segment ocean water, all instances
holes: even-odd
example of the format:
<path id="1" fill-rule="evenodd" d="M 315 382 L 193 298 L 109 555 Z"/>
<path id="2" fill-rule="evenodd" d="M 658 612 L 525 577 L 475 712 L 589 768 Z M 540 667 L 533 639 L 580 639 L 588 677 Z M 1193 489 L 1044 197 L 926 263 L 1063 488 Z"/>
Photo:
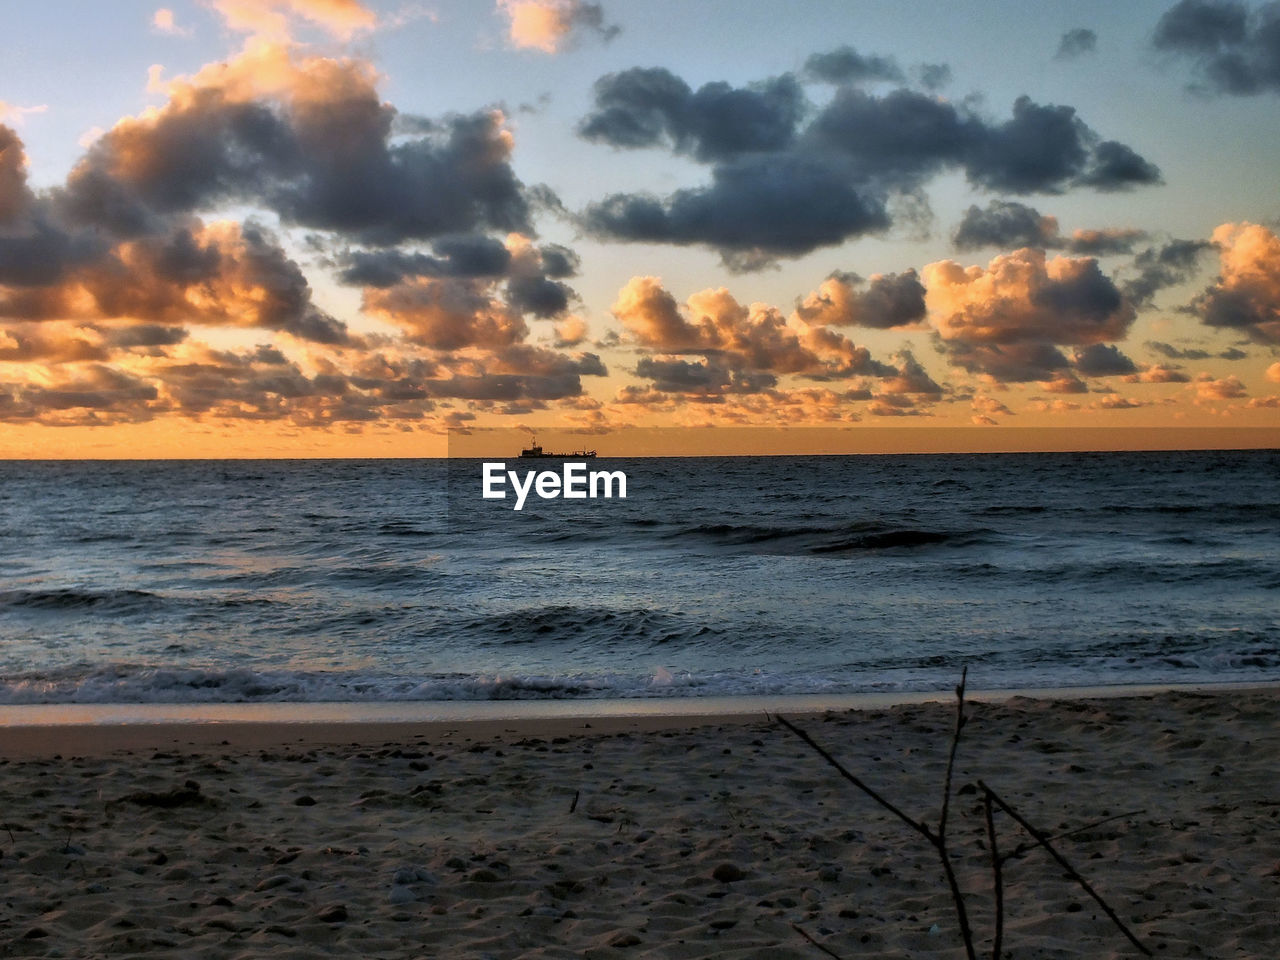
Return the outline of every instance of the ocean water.
<path id="1" fill-rule="evenodd" d="M 967 665 L 971 686 L 993 688 L 1280 679 L 1280 453 L 1265 451 L 598 460 L 590 468 L 625 471 L 628 497 L 515 501 L 482 498 L 480 461 L 0 462 L 0 703 L 143 703 L 350 702 L 732 696 L 948 689 Z"/>

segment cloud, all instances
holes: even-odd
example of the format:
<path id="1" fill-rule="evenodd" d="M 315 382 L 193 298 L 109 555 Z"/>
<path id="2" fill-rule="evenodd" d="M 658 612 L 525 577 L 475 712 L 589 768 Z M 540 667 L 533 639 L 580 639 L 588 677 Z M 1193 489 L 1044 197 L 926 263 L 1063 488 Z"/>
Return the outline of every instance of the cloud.
<path id="1" fill-rule="evenodd" d="M 1235 399 L 1249 396 L 1248 392 L 1243 383 L 1235 376 L 1216 379 L 1207 373 L 1203 373 L 1196 377 L 1196 387 L 1198 398 L 1205 400 Z"/>
<path id="2" fill-rule="evenodd" d="M 1083 375 L 1093 377 L 1134 374 L 1138 371 L 1135 363 L 1114 345 L 1104 344 L 1091 344 L 1073 352 L 1073 363 L 1077 372 Z"/>
<path id="3" fill-rule="evenodd" d="M 1158 168 L 1118 141 L 1094 142 L 1096 137 L 1070 106 L 1037 104 L 1024 95 L 1014 102 L 1012 119 L 996 126 L 985 127 L 970 148 L 965 165 L 970 181 L 988 189 L 1019 194 L 1036 192 L 1059 193 L 1071 186 L 1089 186 L 1106 192 L 1162 182 Z"/>
<path id="4" fill-rule="evenodd" d="M 410 340 L 434 350 L 450 351 L 474 347 L 493 349 L 512 345 L 523 340 L 529 332 L 520 313 L 492 296 L 487 283 L 465 278 L 437 278 L 417 277 L 390 288 L 367 288 L 363 296 L 363 308 L 365 312 L 401 329 Z"/>
<path id="5" fill-rule="evenodd" d="M 890 227 L 890 199 L 906 195 L 919 207 L 925 182 L 946 171 L 960 168 L 975 187 L 1005 193 L 1059 193 L 1082 186 L 1108 192 L 1161 182 L 1159 170 L 1124 143 L 1100 138 L 1069 106 L 1041 105 L 1024 96 L 1015 101 L 1010 118 L 996 122 L 932 95 L 901 87 L 879 95 L 844 82 L 821 109 L 812 109 L 796 76 L 785 74 L 746 88 L 711 82 L 696 90 L 665 68 L 637 68 L 601 77 L 595 88 L 595 109 L 579 124 L 582 137 L 623 149 L 662 147 L 710 165 L 710 183 L 661 196 L 619 192 L 588 206 L 581 220 L 596 236 L 621 240 L 706 245 L 719 249 L 727 265 L 754 270 L 779 257 L 793 257 Z M 888 76 L 886 63 L 845 49 L 811 59 L 804 76 L 849 77 L 867 73 Z"/>
<path id="6" fill-rule="evenodd" d="M 497 10 L 509 19 L 508 37 L 511 45 L 519 49 L 534 49 L 550 55 L 559 52 L 576 31 L 591 31 L 607 42 L 621 32 L 619 27 L 605 25 L 602 7 L 598 4 L 572 0 L 497 0 Z"/>
<path id="7" fill-rule="evenodd" d="M 1242 331 L 1258 343 L 1280 344 L 1280 237 L 1267 227 L 1250 223 L 1228 224 L 1217 226 L 1211 238 L 1220 255 L 1220 277 L 1193 301 L 1190 308 L 1206 325 Z"/>
<path id="8" fill-rule="evenodd" d="M 1265 92 L 1280 92 L 1280 5 L 1265 2 L 1255 9 L 1234 0 L 1182 0 L 1164 13 L 1156 26 L 1152 39 L 1153 48 L 1189 59 L 1204 82 L 1193 87 L 1197 91 L 1234 95 L 1255 95 Z"/>
<path id="9" fill-rule="evenodd" d="M 594 86 L 596 109 L 583 120 L 578 130 L 585 139 L 631 148 L 665 145 L 675 152 L 692 155 L 702 161 L 725 160 L 745 153 L 782 150 L 792 142 L 805 105 L 801 87 L 791 75 L 772 78 L 752 88 L 734 88 L 723 82 L 708 83 L 694 91 L 681 79 L 664 68 L 635 68 L 601 77 Z"/>
<path id="10" fill-rule="evenodd" d="M 1186 281 L 1195 273 L 1202 253 L 1212 248 L 1212 244 L 1207 241 L 1174 239 L 1160 248 L 1151 247 L 1136 256 L 1133 265 L 1138 272 L 1136 277 L 1124 282 L 1125 295 L 1137 305 L 1149 305 L 1160 290 Z"/>
<path id="11" fill-rule="evenodd" d="M 14 254 L 0 259 L 0 317 L 28 321 L 69 320 L 254 327 L 287 332 L 301 339 L 332 344 L 347 342 L 347 328 L 313 304 L 309 284 L 298 265 L 286 255 L 274 236 L 258 224 L 221 221 L 205 224 L 191 217 L 174 225 L 167 233 L 121 241 L 111 245 L 90 242 L 37 219 L 29 232 L 13 238 L 0 237 L 0 251 Z"/>
<path id="12" fill-rule="evenodd" d="M 94 143 L 67 180 L 68 201 L 78 218 L 117 232 L 147 231 L 156 217 L 199 210 L 226 201 L 266 206 L 288 223 L 338 232 L 373 245 L 490 229 L 531 231 L 529 200 L 509 164 L 513 141 L 498 111 L 452 116 L 418 136 L 397 137 L 397 112 L 378 97 L 376 74 L 365 61 L 305 56 L 286 46 L 253 41 L 239 57 L 167 84 L 168 103 L 137 117 L 123 119 Z"/>
<path id="13" fill-rule="evenodd" d="M 1235 348 L 1229 348 L 1216 352 L 1212 352 L 1197 348 L 1179 348 L 1167 343 L 1156 341 L 1146 341 L 1145 346 L 1149 349 L 1169 359 L 1203 360 L 1213 358 L 1228 360 L 1237 360 L 1246 358 L 1248 354 Z"/>
<path id="14" fill-rule="evenodd" d="M 708 289 L 692 295 L 682 307 L 655 277 L 633 277 L 621 290 L 611 311 L 640 347 L 664 356 L 655 359 L 660 364 L 681 356 L 700 355 L 707 361 L 700 370 L 646 364 L 644 369 L 664 376 L 667 383 L 676 383 L 677 376 L 701 376 L 704 387 L 712 382 L 710 370 L 718 368 L 728 371 L 718 386 L 740 390 L 749 385 L 759 389 L 775 385 L 777 376 L 789 374 L 816 380 L 841 379 L 856 375 L 893 376 L 900 371 L 871 359 L 869 351 L 826 327 L 809 325 L 798 318 L 790 322 L 775 309 L 764 304 L 741 305 L 726 289 Z"/>
<path id="15" fill-rule="evenodd" d="M 855 290 L 860 278 L 849 274 L 832 274 L 796 308 L 798 315 L 808 323 L 816 325 L 849 326 L 853 325 L 882 329 L 912 326 L 922 323 L 925 317 L 925 289 L 914 270 L 908 270 L 900 274 L 872 275 L 865 290 Z"/>
<path id="16" fill-rule="evenodd" d="M 991 201 L 984 210 L 973 204 L 968 208 L 952 238 L 954 246 L 959 250 L 965 251 L 986 247 L 1037 247 L 1046 248 L 1057 245 L 1059 238 L 1057 218 L 1042 215 L 1034 209 L 1021 203 L 996 199 Z"/>
<path id="17" fill-rule="evenodd" d="M 15 131 L 5 125 L 0 125 L 0 226 L 17 221 L 30 209 L 33 198 L 27 183 L 27 164 L 23 145 Z M 3 251 L 4 236 L 0 234 L 0 251 Z M 0 266 L 0 276 L 4 269 Z M 4 262 L 0 257 L 0 264 Z"/>
<path id="18" fill-rule="evenodd" d="M 158 32 L 164 34 L 187 37 L 192 36 L 193 32 L 190 28 L 182 27 L 177 24 L 175 16 L 172 10 L 167 8 L 159 8 L 154 13 L 152 19 L 152 28 Z"/>
<path id="19" fill-rule="evenodd" d="M 969 250 L 987 247 L 1007 248 L 1028 246 L 1049 249 L 1064 249 L 1073 254 L 1095 256 L 1130 252 L 1135 244 L 1147 236 L 1145 231 L 1130 228 L 1076 229 L 1068 239 L 1060 235 L 1057 218 L 1041 214 L 1033 208 L 1018 202 L 995 199 L 989 202 L 985 209 L 970 205 L 951 240 L 958 250 Z"/>
<path id="20" fill-rule="evenodd" d="M 1054 59 L 1059 60 L 1071 60 L 1095 51 L 1097 42 L 1097 35 L 1093 30 L 1085 28 L 1074 28 L 1064 33 L 1061 37 Z"/>
<path id="21" fill-rule="evenodd" d="M 1190 377 L 1180 369 L 1166 365 L 1154 364 L 1145 367 L 1139 372 L 1125 376 L 1125 382 L 1160 383 L 1186 383 L 1190 381 Z"/>
<path id="22" fill-rule="evenodd" d="M 719 248 L 729 268 L 756 269 L 777 255 L 798 256 L 823 246 L 836 245 L 850 237 L 882 231 L 890 225 L 882 200 L 859 193 L 839 171 L 818 160 L 795 154 L 763 154 L 715 167 L 711 186 L 681 190 L 666 199 L 634 194 L 614 194 L 586 209 L 584 224 L 597 236 L 635 241 L 670 243 L 678 245 L 706 244 Z"/>
<path id="23" fill-rule="evenodd" d="M 993 258 L 987 267 L 964 267 L 949 260 L 926 265 L 923 273 L 931 322 L 951 361 L 969 371 L 985 373 L 1006 381 L 1046 380 L 1070 364 L 1057 346 L 1069 345 L 1086 346 L 1124 339 L 1136 311 L 1092 258 L 1056 257 L 1050 261 L 1042 250 L 1025 248 Z"/>
<path id="24" fill-rule="evenodd" d="M 0 99 L 0 124 L 12 123 L 20 126 L 26 115 L 47 113 L 48 109 L 47 104 L 28 107 L 15 106 Z"/>
<path id="25" fill-rule="evenodd" d="M 854 84 L 879 81 L 903 82 L 904 76 L 894 58 L 860 54 L 850 46 L 843 46 L 828 52 L 815 54 L 807 58 L 804 68 L 805 74 L 812 79 L 831 84 Z M 935 74 L 935 79 L 941 79 Z"/>
<path id="26" fill-rule="evenodd" d="M 348 40 L 358 33 L 374 29 L 377 25 L 377 15 L 358 0 L 203 0 L 218 13 L 230 29 L 276 40 L 284 40 L 290 37 L 290 19 L 300 19 L 318 27 L 338 39 Z"/>

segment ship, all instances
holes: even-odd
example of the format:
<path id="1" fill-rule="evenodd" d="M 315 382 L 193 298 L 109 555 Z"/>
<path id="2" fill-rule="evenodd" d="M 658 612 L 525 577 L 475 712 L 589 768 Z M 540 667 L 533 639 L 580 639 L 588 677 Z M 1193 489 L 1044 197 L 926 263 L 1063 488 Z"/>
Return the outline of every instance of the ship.
<path id="1" fill-rule="evenodd" d="M 543 447 L 537 444 L 536 436 L 533 436 L 530 447 L 522 450 L 519 456 L 524 459 L 583 459 L 596 458 L 597 454 L 595 450 L 582 450 L 569 453 L 560 453 L 544 451 Z"/>

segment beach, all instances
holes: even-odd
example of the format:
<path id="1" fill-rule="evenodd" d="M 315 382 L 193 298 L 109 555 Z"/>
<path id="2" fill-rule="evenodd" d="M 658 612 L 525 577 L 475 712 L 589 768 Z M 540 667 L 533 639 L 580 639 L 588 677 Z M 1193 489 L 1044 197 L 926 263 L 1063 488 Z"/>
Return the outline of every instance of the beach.
<path id="1" fill-rule="evenodd" d="M 963 957 L 955 910 L 934 848 L 775 721 L 758 715 L 561 719 L 533 722 L 77 726 L 6 728 L 0 777 L 0 951 L 5 956 L 312 957 Z M 1271 957 L 1280 936 L 1275 904 L 1280 893 L 1280 800 L 1273 787 L 1280 744 L 1280 691 L 1260 689 L 1075 699 L 1016 698 L 970 701 L 956 760 L 948 839 L 980 956 L 990 956 L 994 900 L 979 779 L 1044 833 L 1157 957 Z M 945 701 L 789 716 L 851 771 L 911 816 L 936 824 L 956 706 Z M 1004 950 L 1015 957 L 1119 957 L 1140 955 L 1095 902 L 1040 848 L 1004 863 Z M 998 846 L 1006 853 L 1029 838 L 1005 815 L 996 814 Z"/>

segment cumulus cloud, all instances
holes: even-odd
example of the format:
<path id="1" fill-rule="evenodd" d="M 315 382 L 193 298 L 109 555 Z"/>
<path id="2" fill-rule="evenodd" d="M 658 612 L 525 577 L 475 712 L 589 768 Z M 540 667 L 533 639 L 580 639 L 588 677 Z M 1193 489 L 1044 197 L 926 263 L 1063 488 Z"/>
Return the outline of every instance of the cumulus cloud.
<path id="1" fill-rule="evenodd" d="M 781 374 L 819 380 L 842 379 L 857 375 L 894 376 L 899 370 L 873 360 L 868 350 L 831 329 L 785 318 L 779 311 L 764 304 L 741 305 L 726 289 L 709 289 L 694 294 L 681 306 L 656 277 L 634 277 L 620 291 L 612 312 L 638 345 L 656 356 L 641 369 L 661 378 L 669 393 L 673 384 L 696 376 L 703 393 L 714 384 L 718 392 L 759 390 L 774 386 Z M 671 363 L 693 354 L 705 359 L 694 368 Z"/>
<path id="2" fill-rule="evenodd" d="M 1280 344 L 1280 237 L 1269 228 L 1253 223 L 1222 224 L 1213 231 L 1212 240 L 1219 253 L 1220 273 L 1219 279 L 1192 302 L 1191 309 L 1206 325 L 1240 331 L 1259 343 Z"/>
<path id="3" fill-rule="evenodd" d="M 601 77 L 595 88 L 595 109 L 579 124 L 582 137 L 621 148 L 661 147 L 711 165 L 711 183 L 662 196 L 617 193 L 587 207 L 582 220 L 596 235 L 624 240 L 708 245 L 719 249 L 729 263 L 749 270 L 777 257 L 797 255 L 890 227 L 889 200 L 910 195 L 919 206 L 923 184 L 944 171 L 959 168 L 976 187 L 1006 193 L 1060 193 L 1079 186 L 1108 191 L 1161 182 L 1159 170 L 1126 144 L 1101 138 L 1067 106 L 1038 104 L 1024 96 L 1015 101 L 1010 118 L 992 121 L 968 108 L 904 86 L 876 95 L 852 82 L 855 78 L 891 78 L 890 63 L 845 49 L 811 58 L 803 76 L 841 82 L 832 98 L 819 109 L 810 107 L 798 78 L 788 73 L 745 88 L 712 82 L 696 90 L 665 68 L 637 68 Z"/>
<path id="4" fill-rule="evenodd" d="M 1203 373 L 1196 377 L 1196 389 L 1199 399 L 1210 400 L 1237 399 L 1249 396 L 1244 383 L 1234 376 L 1222 378 L 1215 378 L 1207 373 Z"/>
<path id="5" fill-rule="evenodd" d="M 501 112 L 490 111 L 454 116 L 411 138 L 395 138 L 397 111 L 378 97 L 376 75 L 367 61 L 302 55 L 290 46 L 259 42 L 228 63 L 216 64 L 167 84 L 168 103 L 140 116 L 123 119 L 94 143 L 67 180 L 68 201 L 78 217 L 119 233 L 146 230 L 155 217 L 199 210 L 221 202 L 264 204 L 286 222 L 343 233 L 368 244 L 385 244 L 490 228 L 529 232 L 529 200 L 509 164 L 513 141 Z"/>
<path id="6" fill-rule="evenodd" d="M 923 322 L 925 315 L 925 289 L 914 269 L 898 274 L 876 274 L 871 277 L 865 290 L 856 289 L 861 280 L 855 274 L 834 273 L 798 305 L 797 312 L 800 318 L 813 325 L 860 326 L 882 329 L 913 326 Z"/>
<path id="7" fill-rule="evenodd" d="M 575 33 L 591 32 L 608 42 L 620 32 L 620 27 L 605 24 L 602 6 L 580 0 L 497 0 L 498 11 L 507 17 L 509 23 L 508 34 L 509 42 L 516 48 L 537 50 L 551 55 L 562 49 Z"/>
<path id="8" fill-rule="evenodd" d="M 11 364 L 0 388 L 0 419 L 58 424 L 136 421 L 169 416 L 285 421 L 307 427 L 420 420 L 440 401 L 507 411 L 582 397 L 582 379 L 608 373 L 599 356 L 531 346 L 528 319 L 560 320 L 556 344 L 570 348 L 586 337 L 585 325 L 567 314 L 577 295 L 565 281 L 579 269 L 574 250 L 529 238 L 529 200 L 508 164 L 513 142 L 501 115 L 490 110 L 432 120 L 402 117 L 377 96 L 377 75 L 364 60 L 308 55 L 302 48 L 257 37 L 237 57 L 156 87 L 167 102 L 116 124 L 90 146 L 62 188 L 32 191 L 21 143 L 10 127 L 0 128 L 0 359 Z M 315 302 L 307 277 L 276 235 L 256 221 L 206 220 L 209 209 L 236 203 L 276 213 L 284 224 L 313 227 L 307 243 L 345 282 L 362 287 L 365 314 L 395 331 L 357 336 Z M 196 327 L 235 327 L 281 342 L 245 352 L 215 351 L 191 336 Z M 358 4 L 263 4 L 261 12 L 292 16 L 311 10 L 337 34 L 343 17 L 358 25 Z"/>
<path id="9" fill-rule="evenodd" d="M 1280 5 L 1268 2 L 1252 8 L 1236 0 L 1182 0 L 1164 13 L 1157 24 L 1152 39 L 1154 48 L 1190 60 L 1202 80 L 1193 89 L 1232 95 L 1255 95 L 1265 92 L 1280 92 Z"/>
<path id="10" fill-rule="evenodd" d="M 1136 311 L 1092 258 L 1047 257 L 1043 250 L 1027 248 L 995 257 L 986 268 L 941 261 L 923 268 L 930 319 L 951 361 L 971 372 L 981 372 L 1006 381 L 1046 380 L 1070 364 L 1058 346 L 1070 345 L 1086 346 L 1124 339 Z"/>
<path id="11" fill-rule="evenodd" d="M 1054 59 L 1059 60 L 1071 60 L 1096 51 L 1097 37 L 1095 31 L 1085 28 L 1074 28 L 1062 34 Z"/>

